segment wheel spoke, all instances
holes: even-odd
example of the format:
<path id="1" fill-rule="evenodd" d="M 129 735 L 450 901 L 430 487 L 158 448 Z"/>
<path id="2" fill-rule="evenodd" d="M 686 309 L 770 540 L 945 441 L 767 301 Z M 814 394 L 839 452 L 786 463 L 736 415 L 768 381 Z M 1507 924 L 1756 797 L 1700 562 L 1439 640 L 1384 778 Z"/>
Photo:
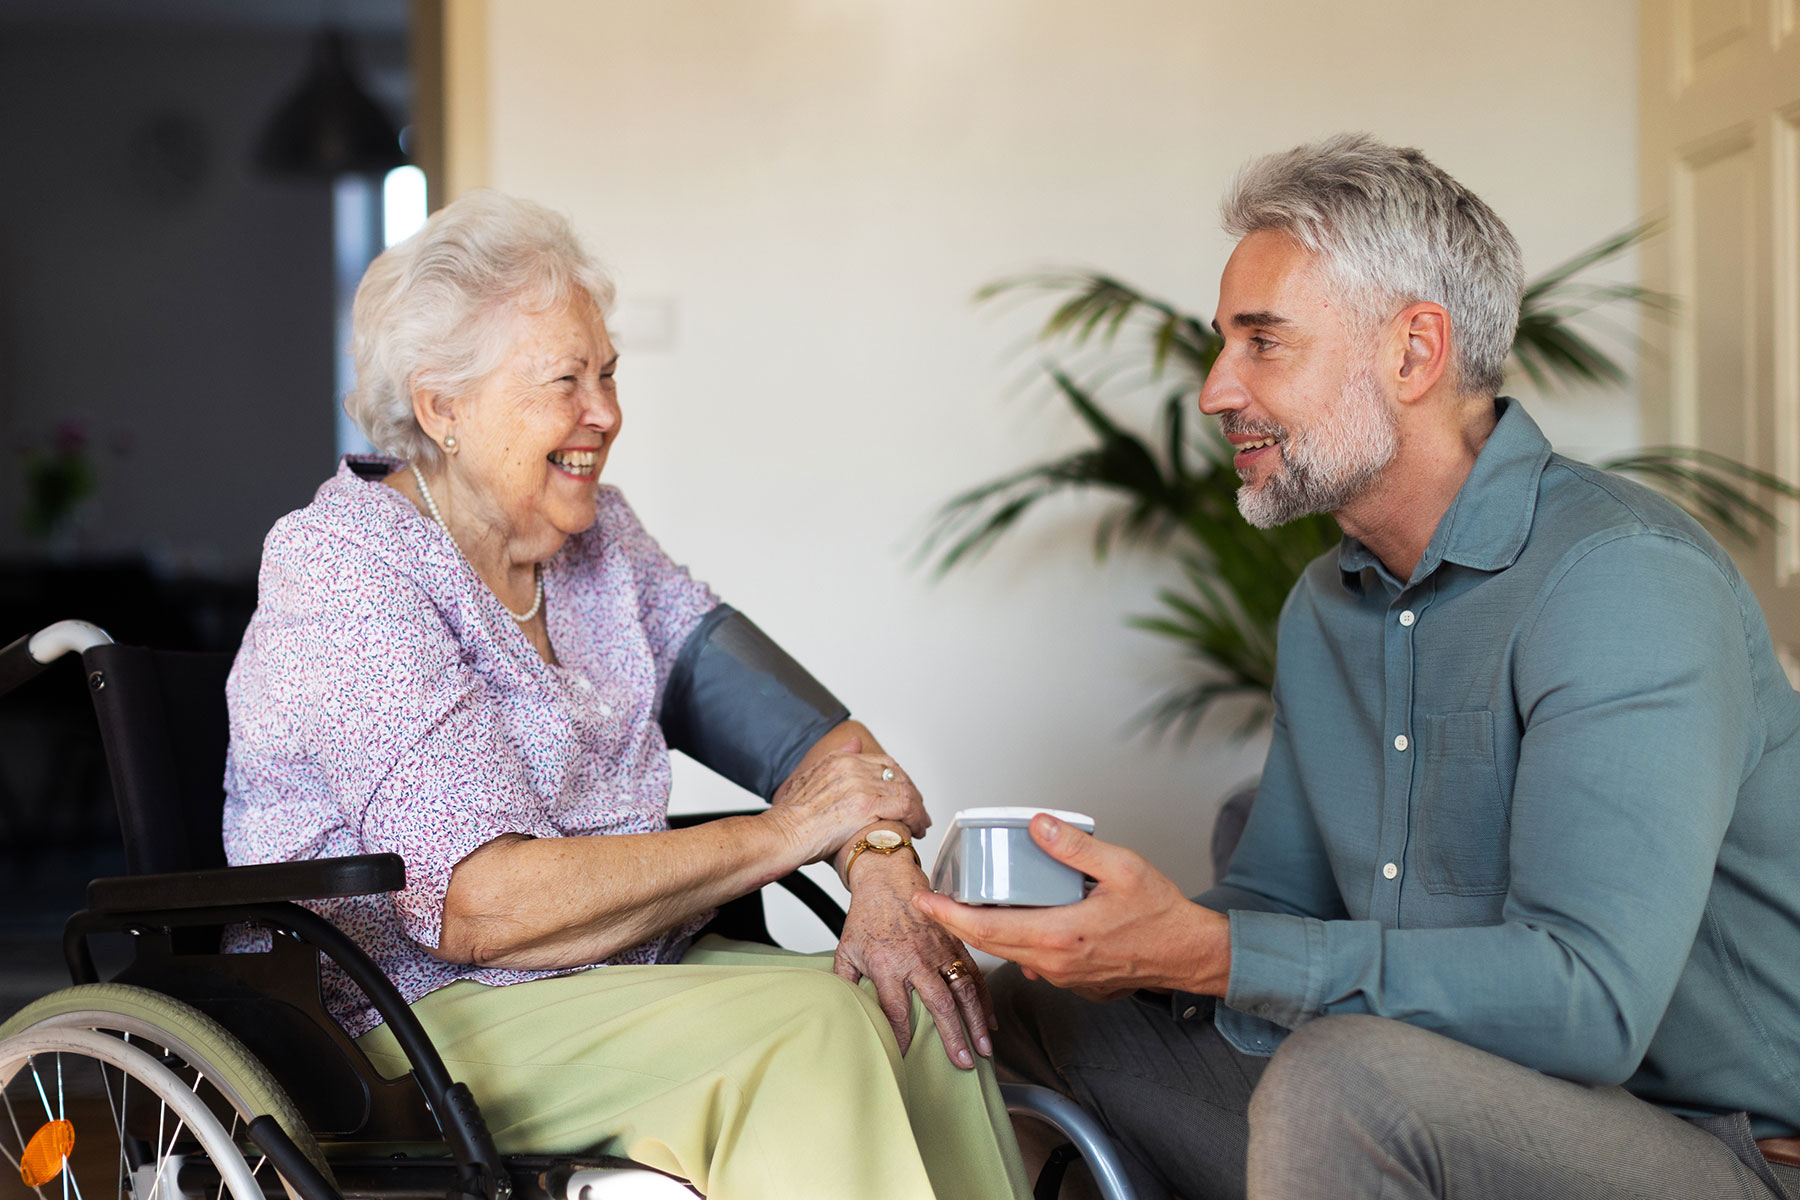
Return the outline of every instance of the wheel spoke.
<path id="1" fill-rule="evenodd" d="M 4 1090 L 0 1090 L 0 1100 L 4 1100 L 6 1110 L 22 1152 L 27 1143 L 23 1136 L 12 1108 L 10 1093 Z M 0 1144 L 0 1154 L 4 1154 L 9 1164 L 22 1173 L 20 1161 L 12 1156 L 5 1148 L 3 1144 Z"/>
<path id="2" fill-rule="evenodd" d="M 42 1080 L 38 1072 L 35 1057 L 27 1057 L 27 1064 L 31 1071 L 42 1104 L 44 1108 L 46 1121 L 55 1120 L 56 1116 L 52 1111 Z"/>
<path id="3" fill-rule="evenodd" d="M 166 1124 L 167 1106 L 165 1102 L 158 1108 L 158 1128 L 157 1137 L 152 1149 L 150 1165 L 153 1172 L 152 1186 L 149 1195 L 145 1200 L 155 1200 L 162 1178 L 162 1156 L 161 1151 L 163 1135 Z"/>
<path id="4" fill-rule="evenodd" d="M 228 1135 L 235 1147 L 236 1144 L 236 1134 L 240 1121 L 240 1116 L 234 1110 L 231 1128 Z M 215 1194 L 215 1200 L 222 1200 L 224 1192 L 225 1181 L 223 1172 L 221 1170 L 219 1186 Z"/>
<path id="5" fill-rule="evenodd" d="M 12 1105 L 10 1091 L 5 1089 L 0 1089 L 0 1100 L 4 1101 L 8 1116 L 23 1154 L 27 1142 L 21 1131 Z M 20 1175 L 23 1181 L 24 1173 L 20 1161 L 0 1147 L 0 1153 L 6 1153 L 7 1160 Z M 41 1188 L 34 1186 L 32 1191 L 42 1198 Z"/>
<path id="6" fill-rule="evenodd" d="M 107 1099 L 113 1118 L 118 1140 L 118 1167 L 114 1194 L 115 1200 L 124 1200 L 124 1181 L 128 1166 L 126 1159 L 124 1139 L 126 1135 L 122 1104 L 122 1092 L 120 1104 L 115 1105 L 110 1085 L 107 1076 L 105 1063 L 97 1062 L 101 1088 Z M 122 1078 L 128 1078 L 125 1072 L 121 1071 Z"/>
<path id="7" fill-rule="evenodd" d="M 119 1103 L 119 1109 L 120 1151 L 122 1160 L 125 1156 L 125 1130 L 124 1115 L 128 1110 L 127 1097 L 130 1075 L 127 1071 L 121 1070 L 121 1089 Z M 123 1035 L 123 1040 L 128 1045 L 132 1044 L 131 1034 L 126 1031 Z M 125 1163 L 127 1170 L 130 1164 Z"/>
<path id="8" fill-rule="evenodd" d="M 66 1106 L 62 1054 L 58 1053 L 56 1059 L 57 1120 L 66 1120 Z M 62 1192 L 64 1200 L 67 1200 L 73 1180 L 73 1170 L 66 1153 L 62 1160 L 62 1169 L 59 1173 L 62 1178 Z M 80 1200 L 78 1185 L 75 1187 L 76 1197 Z"/>

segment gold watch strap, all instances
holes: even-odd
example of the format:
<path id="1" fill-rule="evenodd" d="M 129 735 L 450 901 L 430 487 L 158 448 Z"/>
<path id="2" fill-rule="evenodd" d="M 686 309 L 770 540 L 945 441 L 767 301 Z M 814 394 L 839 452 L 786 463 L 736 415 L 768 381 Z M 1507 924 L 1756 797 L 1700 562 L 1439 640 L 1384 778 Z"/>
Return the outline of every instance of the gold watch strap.
<path id="1" fill-rule="evenodd" d="M 859 856 L 865 851 L 871 851 L 885 856 L 896 853 L 903 848 L 911 854 L 922 871 L 922 861 L 916 849 L 912 844 L 910 838 L 902 834 L 902 840 L 896 845 L 889 847 L 876 846 L 865 837 L 861 839 L 853 846 L 851 855 L 845 866 L 843 874 L 847 882 L 851 869 Z"/>

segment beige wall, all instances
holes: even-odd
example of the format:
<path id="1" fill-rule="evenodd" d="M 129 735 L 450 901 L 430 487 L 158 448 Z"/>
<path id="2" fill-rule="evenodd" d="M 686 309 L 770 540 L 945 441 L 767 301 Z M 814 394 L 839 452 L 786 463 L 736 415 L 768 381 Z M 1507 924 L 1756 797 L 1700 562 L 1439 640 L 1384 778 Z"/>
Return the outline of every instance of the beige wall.
<path id="1" fill-rule="evenodd" d="M 1156 640 L 1121 628 L 1120 616 L 1145 608 L 1162 573 L 1154 561 L 1129 556 L 1098 570 L 1085 553 L 1091 509 L 1061 509 L 976 567 L 934 585 L 908 557 L 932 508 L 955 490 L 1077 443 L 1078 433 L 1051 401 L 1006 396 L 1032 315 L 973 311 L 969 296 L 983 281 L 1043 264 L 1096 264 L 1207 312 L 1229 243 L 1216 229 L 1215 202 L 1231 171 L 1249 156 L 1348 128 L 1419 145 L 1496 205 L 1540 269 L 1635 218 L 1635 14 L 1628 0 L 1520 0 L 1507 6 L 1330 0 L 1245 5 L 1203 0 L 535 0 L 461 4 L 462 20 L 485 23 L 485 176 L 494 185 L 567 210 L 618 277 L 627 437 L 608 468 L 667 547 L 775 635 L 864 715 L 915 774 L 941 821 L 958 807 L 987 803 L 1049 803 L 1094 811 L 1104 833 L 1142 849 L 1188 888 L 1208 882 L 1203 849 L 1216 800 L 1259 767 L 1260 749 L 1206 736 L 1185 749 L 1126 740 L 1124 721 L 1179 670 Z M 1537 404 L 1557 440 L 1575 450 L 1614 449 L 1635 437 L 1632 399 Z M 728 799 L 699 770 L 678 774 L 682 808 Z"/>

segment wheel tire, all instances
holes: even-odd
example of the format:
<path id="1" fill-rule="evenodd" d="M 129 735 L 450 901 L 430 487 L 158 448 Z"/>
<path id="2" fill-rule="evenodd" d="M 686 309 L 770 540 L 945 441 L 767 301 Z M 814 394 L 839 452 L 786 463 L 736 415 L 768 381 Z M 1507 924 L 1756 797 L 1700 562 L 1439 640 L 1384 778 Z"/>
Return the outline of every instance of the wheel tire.
<path id="1" fill-rule="evenodd" d="M 99 1030 L 148 1040 L 170 1052 L 206 1076 L 226 1101 L 235 1107 L 245 1122 L 265 1114 L 273 1117 L 298 1148 L 335 1185 L 328 1162 L 295 1106 L 268 1070 L 229 1031 L 200 1010 L 164 994 L 136 986 L 111 983 L 72 986 L 37 1000 L 0 1025 L 0 1042 L 28 1030 L 69 1029 Z"/>

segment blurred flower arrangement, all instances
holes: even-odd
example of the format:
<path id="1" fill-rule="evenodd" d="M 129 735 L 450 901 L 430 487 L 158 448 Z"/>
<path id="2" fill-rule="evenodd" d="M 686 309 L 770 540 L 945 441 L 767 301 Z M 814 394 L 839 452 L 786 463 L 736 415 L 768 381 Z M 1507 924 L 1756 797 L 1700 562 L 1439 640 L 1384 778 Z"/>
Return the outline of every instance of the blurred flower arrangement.
<path id="1" fill-rule="evenodd" d="M 81 506 L 98 488 L 97 474 L 89 452 L 89 438 L 81 422 L 66 420 L 57 425 L 47 445 L 28 445 L 20 448 L 25 486 L 23 529 L 28 536 L 56 547 L 72 538 Z"/>

